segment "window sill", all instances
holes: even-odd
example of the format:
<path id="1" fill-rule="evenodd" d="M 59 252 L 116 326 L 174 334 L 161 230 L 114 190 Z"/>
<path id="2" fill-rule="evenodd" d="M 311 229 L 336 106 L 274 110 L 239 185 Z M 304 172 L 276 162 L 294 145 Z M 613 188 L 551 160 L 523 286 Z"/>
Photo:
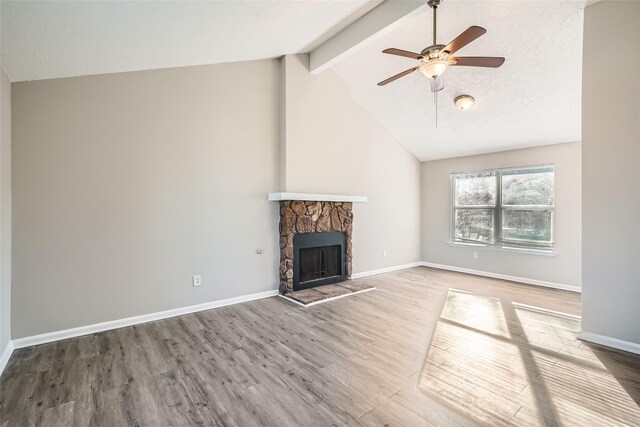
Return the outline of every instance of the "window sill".
<path id="1" fill-rule="evenodd" d="M 480 243 L 471 243 L 448 241 L 450 242 L 445 243 L 449 246 L 454 246 L 478 248 L 495 251 L 518 253 L 534 255 L 549 256 L 557 256 L 557 251 L 553 248 L 545 249 L 523 248 L 514 247 L 506 246 L 500 246 L 488 245 Z"/>

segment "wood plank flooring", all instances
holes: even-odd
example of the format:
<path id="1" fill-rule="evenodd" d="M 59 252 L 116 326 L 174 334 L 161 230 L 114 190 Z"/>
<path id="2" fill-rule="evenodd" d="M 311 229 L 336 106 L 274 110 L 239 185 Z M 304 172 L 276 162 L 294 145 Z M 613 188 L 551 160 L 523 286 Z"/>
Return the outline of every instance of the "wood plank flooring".
<path id="1" fill-rule="evenodd" d="M 430 349 L 450 287 L 477 295 L 579 316 L 580 302 L 578 294 L 420 267 L 358 280 L 378 287 L 372 291 L 305 308 L 276 297 L 125 328 L 15 351 L 0 380 L 0 426 L 58 425 L 63 426 L 186 426 L 190 425 L 237 426 L 406 426 L 495 424 L 492 419 L 478 416 L 473 407 L 438 395 L 424 382 L 423 367 L 439 357 L 456 362 L 443 351 L 442 337 L 436 337 Z M 607 380 L 615 377 L 619 394 L 640 403 L 640 357 L 584 344 L 575 338 L 575 331 L 549 321 L 539 338 L 562 354 L 565 365 L 599 361 L 604 380 L 582 383 L 579 377 L 568 377 L 575 392 L 598 397 L 616 385 Z M 578 405 L 563 410 L 563 418 L 549 418 L 544 412 L 549 405 L 539 405 L 500 422 L 515 425 L 540 423 L 578 425 L 583 413 Z M 465 376 L 503 376 L 508 387 L 509 368 L 479 363 Z M 619 405 L 602 406 L 598 413 L 609 425 L 620 425 Z M 485 382 L 485 395 L 503 399 L 502 392 Z M 504 325 L 499 318 L 488 332 L 504 333 Z M 563 388 L 548 388 L 550 402 Z M 469 340 L 467 333 L 450 339 Z M 478 352 L 487 351 L 480 338 Z M 479 338 L 488 331 L 474 331 Z M 442 352 L 433 356 L 433 348 L 439 348 Z M 464 320 L 464 313 L 453 319 Z"/>

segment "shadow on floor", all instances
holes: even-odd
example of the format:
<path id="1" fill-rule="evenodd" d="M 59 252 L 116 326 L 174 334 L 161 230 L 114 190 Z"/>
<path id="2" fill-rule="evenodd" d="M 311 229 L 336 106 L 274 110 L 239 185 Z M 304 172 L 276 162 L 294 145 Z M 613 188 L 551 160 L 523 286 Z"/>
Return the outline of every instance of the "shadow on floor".
<path id="1" fill-rule="evenodd" d="M 637 378 L 640 376 L 640 358 L 635 354 L 619 351 L 613 351 L 606 347 L 584 341 L 582 345 L 589 348 L 602 364 L 616 379 L 621 386 L 626 390 L 629 395 L 636 403 L 640 408 L 640 383 Z"/>

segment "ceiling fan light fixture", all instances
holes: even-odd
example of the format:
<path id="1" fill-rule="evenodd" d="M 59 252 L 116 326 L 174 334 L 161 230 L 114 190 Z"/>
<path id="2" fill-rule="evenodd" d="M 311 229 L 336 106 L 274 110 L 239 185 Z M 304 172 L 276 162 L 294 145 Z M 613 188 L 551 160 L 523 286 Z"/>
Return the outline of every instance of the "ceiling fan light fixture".
<path id="1" fill-rule="evenodd" d="M 475 100 L 471 95 L 460 95 L 454 99 L 454 103 L 457 108 L 461 110 L 466 110 L 472 106 L 474 104 Z"/>
<path id="2" fill-rule="evenodd" d="M 447 69 L 450 63 L 446 60 L 431 60 L 421 66 L 420 67 L 420 71 L 426 76 L 433 79 L 443 74 Z"/>

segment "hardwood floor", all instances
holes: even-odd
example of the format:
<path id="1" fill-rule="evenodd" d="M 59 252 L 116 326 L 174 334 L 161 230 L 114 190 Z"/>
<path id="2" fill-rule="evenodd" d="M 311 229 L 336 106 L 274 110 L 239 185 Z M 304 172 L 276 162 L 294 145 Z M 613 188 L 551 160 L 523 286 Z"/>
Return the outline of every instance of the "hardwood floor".
<path id="1" fill-rule="evenodd" d="M 394 425 L 401 426 L 499 424 L 529 425 L 542 424 L 583 425 L 585 411 L 596 411 L 601 425 L 640 424 L 632 406 L 640 401 L 640 357 L 585 344 L 576 339 L 576 328 L 547 314 L 548 310 L 579 316 L 580 300 L 577 294 L 421 267 L 357 280 L 379 289 L 305 308 L 276 297 L 125 328 L 15 351 L 0 380 L 0 426 L 57 425 L 65 426 L 176 425 L 267 426 Z M 534 336 L 545 349 L 545 361 L 559 360 L 571 375 L 563 376 L 561 386 L 546 387 L 545 404 L 530 405 L 506 418 L 492 418 L 498 412 L 478 413 L 478 406 L 466 399 L 478 392 L 486 401 L 509 402 L 507 407 L 518 406 L 517 392 L 523 380 L 535 389 L 536 378 L 527 377 L 529 358 L 518 351 L 505 351 L 505 359 L 518 363 L 488 363 L 480 356 L 504 350 L 487 333 L 509 340 L 522 334 L 507 335 L 517 326 L 494 302 L 519 303 L 518 309 L 545 313 L 543 318 L 530 315 L 519 322 L 523 333 Z M 562 407 L 562 416 L 549 416 L 550 409 L 568 389 L 580 396 Z M 475 339 L 474 348 L 479 357 L 475 366 L 461 366 L 465 359 L 460 355 L 469 339 Z M 596 366 L 594 377 L 583 382 L 583 371 L 571 369 L 586 363 Z M 441 325 L 451 326 L 454 321 L 465 326 L 462 333 L 441 334 Z M 454 304 L 446 304 L 449 288 L 468 292 Z M 626 406 L 602 398 L 612 391 L 616 397 L 629 399 Z M 446 381 L 456 378 L 449 388 L 436 388 L 430 378 Z M 592 397 L 601 404 L 586 407 Z M 436 369 L 452 372 L 450 378 Z"/>

